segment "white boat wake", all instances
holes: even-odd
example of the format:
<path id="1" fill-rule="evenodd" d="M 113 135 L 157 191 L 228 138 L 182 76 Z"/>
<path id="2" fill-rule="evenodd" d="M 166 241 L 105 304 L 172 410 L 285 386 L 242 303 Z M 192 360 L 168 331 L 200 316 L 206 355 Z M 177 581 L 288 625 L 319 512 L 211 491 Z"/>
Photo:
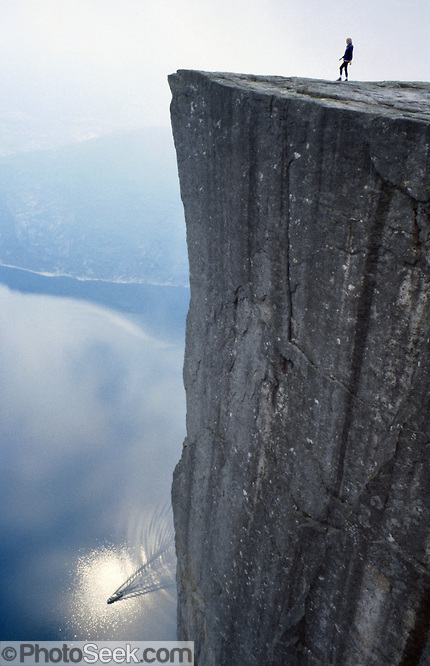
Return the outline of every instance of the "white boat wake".
<path id="1" fill-rule="evenodd" d="M 174 537 L 170 509 L 153 515 L 143 532 L 141 538 L 143 563 L 107 600 L 107 604 L 112 604 L 117 601 L 136 597 L 175 586 L 175 573 L 176 563 L 174 545 Z"/>

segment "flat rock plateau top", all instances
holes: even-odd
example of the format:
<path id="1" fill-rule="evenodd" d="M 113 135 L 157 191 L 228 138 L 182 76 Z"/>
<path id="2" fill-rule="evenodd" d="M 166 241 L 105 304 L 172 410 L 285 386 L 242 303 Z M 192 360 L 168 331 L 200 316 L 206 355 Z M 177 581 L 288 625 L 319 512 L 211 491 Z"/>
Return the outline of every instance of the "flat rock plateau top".
<path id="1" fill-rule="evenodd" d="M 208 72 L 189 70 L 179 70 L 177 75 L 188 74 L 199 75 L 221 85 L 241 88 L 245 91 L 253 91 L 258 93 L 282 97 L 286 96 L 301 99 L 313 98 L 323 104 L 370 113 L 396 115 L 430 121 L 430 83 L 424 82 L 394 81 L 372 82 L 362 82 L 354 81 L 342 82 L 293 77 L 253 75 L 236 73 Z"/>

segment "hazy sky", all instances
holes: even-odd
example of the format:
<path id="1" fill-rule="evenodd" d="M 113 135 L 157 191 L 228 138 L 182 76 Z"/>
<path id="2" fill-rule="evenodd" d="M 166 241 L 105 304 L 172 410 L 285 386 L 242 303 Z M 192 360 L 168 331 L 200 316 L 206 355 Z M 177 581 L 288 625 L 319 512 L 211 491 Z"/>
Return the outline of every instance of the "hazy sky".
<path id="1" fill-rule="evenodd" d="M 108 120 L 118 126 L 169 125 L 168 109 L 170 94 L 166 80 L 168 74 L 181 68 L 228 71 L 335 79 L 338 73 L 338 59 L 343 54 L 346 37 L 352 36 L 355 47 L 355 57 L 349 78 L 360 80 L 430 80 L 430 4 L 428 0 L 359 0 L 343 4 L 336 0 L 182 0 L 0 0 L 0 72 L 2 92 L 1 112 L 8 110 L 39 113 L 48 120 L 68 115 L 96 117 Z"/>

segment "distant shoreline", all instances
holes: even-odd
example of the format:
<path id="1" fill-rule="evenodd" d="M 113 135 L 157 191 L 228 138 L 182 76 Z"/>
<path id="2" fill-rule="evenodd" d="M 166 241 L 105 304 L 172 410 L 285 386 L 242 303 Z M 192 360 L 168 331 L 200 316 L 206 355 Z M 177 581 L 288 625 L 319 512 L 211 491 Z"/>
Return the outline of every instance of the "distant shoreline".
<path id="1" fill-rule="evenodd" d="M 69 278 L 83 282 L 102 282 L 110 284 L 137 284 L 141 285 L 145 284 L 157 287 L 175 287 L 188 289 L 190 285 L 178 285 L 166 283 L 148 282 L 136 280 L 109 280 L 102 278 L 95 278 L 76 276 L 66 273 L 52 273 L 44 271 L 36 271 L 32 269 L 17 266 L 0 262 L 0 269 L 5 268 L 30 273 L 38 276 L 60 278 Z"/>
<path id="2" fill-rule="evenodd" d="M 92 302 L 122 313 L 136 316 L 148 332 L 170 339 L 183 339 L 185 332 L 185 323 L 189 300 L 189 287 L 150 284 L 133 282 L 112 282 L 104 280 L 75 278 L 71 276 L 44 274 L 21 268 L 0 264 L 0 284 L 21 293 L 52 296 L 62 298 L 70 298 Z"/>

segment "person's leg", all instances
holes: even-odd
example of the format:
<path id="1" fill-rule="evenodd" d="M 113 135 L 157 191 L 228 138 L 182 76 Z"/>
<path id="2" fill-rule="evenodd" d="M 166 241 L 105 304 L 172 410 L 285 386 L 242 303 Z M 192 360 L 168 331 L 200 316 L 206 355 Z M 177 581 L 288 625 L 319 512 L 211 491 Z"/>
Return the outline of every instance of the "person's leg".
<path id="1" fill-rule="evenodd" d="M 345 76 L 345 80 L 348 80 L 348 63 L 346 62 L 344 62 Z"/>

